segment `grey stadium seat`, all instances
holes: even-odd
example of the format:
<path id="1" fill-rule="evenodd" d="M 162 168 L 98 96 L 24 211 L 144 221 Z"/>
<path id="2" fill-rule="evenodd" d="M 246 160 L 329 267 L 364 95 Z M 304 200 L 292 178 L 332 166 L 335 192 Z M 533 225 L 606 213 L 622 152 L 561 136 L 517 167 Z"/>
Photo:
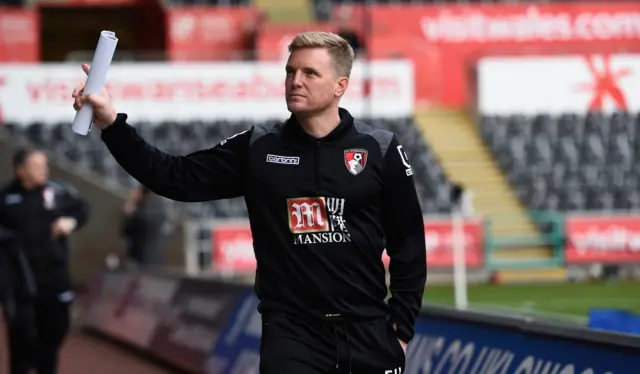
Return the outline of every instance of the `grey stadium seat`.
<path id="1" fill-rule="evenodd" d="M 49 126 L 39 123 L 23 126 L 9 125 L 4 131 L 17 136 L 24 136 L 34 143 L 52 150 L 54 154 L 104 179 L 128 188 L 137 183 L 113 159 L 100 139 L 100 131 L 92 131 L 90 135 L 80 139 L 70 131 L 70 123 L 61 123 Z M 437 159 L 425 142 L 411 118 L 383 119 L 373 118 L 366 121 L 377 127 L 387 129 L 395 133 L 407 152 L 414 170 L 417 191 L 424 212 L 429 214 L 446 213 L 450 211 L 450 185 Z M 219 120 L 215 121 L 191 121 L 179 123 L 166 121 L 158 123 L 150 123 L 146 122 L 132 123 L 140 134 L 151 144 L 166 152 L 173 154 L 187 154 L 200 149 L 211 147 L 228 137 L 250 128 L 255 123 L 247 121 L 236 121 Z M 216 218 L 241 218 L 247 216 L 246 206 L 242 198 L 235 199 L 191 204 L 166 202 L 188 217 Z M 273 118 L 264 123 L 271 124 L 279 122 Z M 498 143 L 502 144 L 503 138 L 497 137 Z"/>
<path id="2" fill-rule="evenodd" d="M 541 114 L 530 116 L 515 115 L 505 116 L 486 115 L 479 118 L 480 133 L 520 197 L 533 210 L 545 210 L 578 211 L 582 210 L 601 211 L 638 209 L 640 202 L 639 180 L 640 170 L 640 140 L 637 135 L 640 129 L 640 113 L 617 112 L 609 114 L 595 113 L 566 113 L 558 115 Z"/>

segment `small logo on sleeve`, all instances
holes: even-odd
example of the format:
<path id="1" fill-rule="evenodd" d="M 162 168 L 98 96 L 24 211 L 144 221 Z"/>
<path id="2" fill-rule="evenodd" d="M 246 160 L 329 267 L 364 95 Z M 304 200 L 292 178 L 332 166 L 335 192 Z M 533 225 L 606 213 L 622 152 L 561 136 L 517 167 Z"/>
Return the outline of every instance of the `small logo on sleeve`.
<path id="1" fill-rule="evenodd" d="M 398 145 L 397 148 L 398 151 L 402 162 L 405 167 L 405 171 L 407 176 L 409 176 L 413 175 L 413 171 L 408 159 L 408 157 L 402 146 L 403 145 Z"/>

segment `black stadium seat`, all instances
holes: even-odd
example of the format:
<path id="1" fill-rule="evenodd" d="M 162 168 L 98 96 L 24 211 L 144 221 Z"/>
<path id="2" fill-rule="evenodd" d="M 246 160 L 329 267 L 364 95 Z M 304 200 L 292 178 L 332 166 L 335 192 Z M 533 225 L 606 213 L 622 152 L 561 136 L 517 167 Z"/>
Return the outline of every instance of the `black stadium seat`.
<path id="1" fill-rule="evenodd" d="M 481 135 L 523 201 L 533 210 L 558 209 L 562 211 L 602 210 L 619 210 L 640 209 L 640 191 L 638 191 L 640 170 L 640 140 L 636 135 L 640 130 L 640 113 L 615 112 L 611 114 L 595 113 L 581 114 L 569 113 L 551 116 L 543 113 L 533 116 L 523 116 L 519 115 L 503 116 L 486 115 L 479 118 Z"/>
<path id="2" fill-rule="evenodd" d="M 6 131 L 17 136 L 24 136 L 34 143 L 48 148 L 55 155 L 103 178 L 125 187 L 129 187 L 136 183 L 113 159 L 100 139 L 100 131 L 92 131 L 88 137 L 79 138 L 71 132 L 69 123 L 61 123 L 48 126 L 39 122 L 24 127 L 12 126 Z M 410 158 L 415 175 L 416 186 L 424 213 L 431 214 L 446 213 L 450 211 L 449 186 L 438 160 L 422 139 L 421 135 L 411 118 L 400 118 L 396 119 L 375 119 L 367 121 L 375 126 L 393 131 L 403 145 Z M 145 122 L 133 124 L 141 135 L 151 144 L 166 152 L 173 154 L 187 154 L 196 150 L 212 147 L 224 139 L 250 128 L 255 123 L 244 121 L 217 120 L 208 122 L 194 121 L 180 123 L 170 122 L 151 123 Z M 173 203 L 177 209 L 188 216 L 208 218 L 239 218 L 247 216 L 246 206 L 241 198 L 198 204 L 183 204 Z M 273 119 L 265 122 L 271 124 L 278 122 Z"/>

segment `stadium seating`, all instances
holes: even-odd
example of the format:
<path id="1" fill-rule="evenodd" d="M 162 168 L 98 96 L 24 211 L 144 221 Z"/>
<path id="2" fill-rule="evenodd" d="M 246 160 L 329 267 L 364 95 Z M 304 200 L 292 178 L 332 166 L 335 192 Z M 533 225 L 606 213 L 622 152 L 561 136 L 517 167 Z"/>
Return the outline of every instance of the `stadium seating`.
<path id="1" fill-rule="evenodd" d="M 24 5 L 25 3 L 25 1 L 21 0 L 0 0 L 0 7 L 20 7 Z"/>
<path id="2" fill-rule="evenodd" d="M 100 131 L 92 131 L 88 137 L 80 138 L 71 131 L 69 123 L 61 123 L 50 126 L 40 123 L 33 123 L 25 127 L 5 124 L 4 128 L 15 136 L 25 137 L 38 146 L 51 150 L 54 157 L 59 157 L 97 175 L 104 180 L 113 182 L 125 187 L 129 187 L 136 183 L 115 161 L 99 138 Z M 416 178 L 417 190 L 425 213 L 433 214 L 450 212 L 449 187 L 442 169 L 431 150 L 427 147 L 418 130 L 409 117 L 395 120 L 376 119 L 372 121 L 375 126 L 388 129 L 395 133 L 410 157 Z M 208 122 L 197 121 L 180 123 L 166 122 L 155 124 L 141 122 L 134 124 L 143 137 L 150 143 L 162 150 L 172 154 L 187 154 L 193 151 L 209 147 L 232 135 L 251 127 L 253 123 L 245 121 L 226 121 L 220 120 Z M 192 217 L 233 218 L 247 216 L 246 207 L 242 199 L 234 199 L 201 204 L 176 204 L 178 209 Z M 273 120 L 266 123 L 277 122 Z"/>
<path id="3" fill-rule="evenodd" d="M 482 136 L 523 201 L 533 210 L 550 210 L 571 211 L 598 210 L 598 211 L 640 209 L 640 192 L 638 188 L 640 171 L 640 114 L 618 113 L 613 114 L 591 113 L 583 115 L 567 114 L 553 116 L 542 114 L 531 116 L 516 115 L 506 116 L 481 116 L 479 120 Z"/>

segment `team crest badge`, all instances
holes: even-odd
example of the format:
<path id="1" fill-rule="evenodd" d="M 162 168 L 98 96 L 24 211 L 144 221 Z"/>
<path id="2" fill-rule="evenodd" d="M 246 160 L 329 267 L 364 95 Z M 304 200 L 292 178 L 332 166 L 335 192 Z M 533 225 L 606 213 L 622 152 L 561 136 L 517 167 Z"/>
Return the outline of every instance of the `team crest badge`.
<path id="1" fill-rule="evenodd" d="M 365 167 L 367 163 L 367 157 L 368 153 L 367 150 L 361 149 L 349 149 L 344 152 L 345 161 L 345 165 L 350 173 L 354 175 L 358 175 Z"/>
<path id="2" fill-rule="evenodd" d="M 54 208 L 55 206 L 55 194 L 53 189 L 48 187 L 43 190 L 43 197 L 44 205 L 45 209 L 50 210 Z"/>

